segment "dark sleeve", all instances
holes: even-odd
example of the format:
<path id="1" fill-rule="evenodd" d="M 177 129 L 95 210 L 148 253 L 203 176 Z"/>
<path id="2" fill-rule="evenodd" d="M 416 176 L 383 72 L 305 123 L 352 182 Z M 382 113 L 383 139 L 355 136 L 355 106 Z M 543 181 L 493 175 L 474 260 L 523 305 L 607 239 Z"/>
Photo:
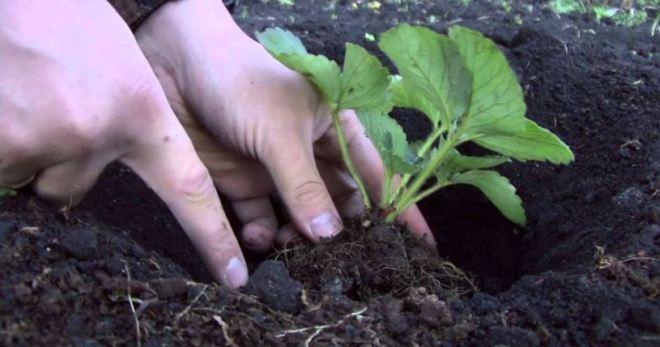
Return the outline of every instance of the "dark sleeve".
<path id="1" fill-rule="evenodd" d="M 117 11 L 132 29 L 136 29 L 148 16 L 154 12 L 163 4 L 169 0 L 108 0 L 109 2 Z"/>

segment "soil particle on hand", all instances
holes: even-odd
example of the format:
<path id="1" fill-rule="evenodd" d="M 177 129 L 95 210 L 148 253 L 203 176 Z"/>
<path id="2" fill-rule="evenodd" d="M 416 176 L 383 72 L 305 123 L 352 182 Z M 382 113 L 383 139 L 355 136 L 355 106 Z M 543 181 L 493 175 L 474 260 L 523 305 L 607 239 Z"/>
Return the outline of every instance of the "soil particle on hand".
<path id="1" fill-rule="evenodd" d="M 277 261 L 266 261 L 259 265 L 259 266 L 251 276 L 249 281 L 244 291 L 259 298 L 263 303 L 276 310 L 291 313 L 298 313 L 302 307 L 301 294 L 302 296 L 302 286 L 300 282 L 291 278 L 288 270 L 283 262 Z"/>

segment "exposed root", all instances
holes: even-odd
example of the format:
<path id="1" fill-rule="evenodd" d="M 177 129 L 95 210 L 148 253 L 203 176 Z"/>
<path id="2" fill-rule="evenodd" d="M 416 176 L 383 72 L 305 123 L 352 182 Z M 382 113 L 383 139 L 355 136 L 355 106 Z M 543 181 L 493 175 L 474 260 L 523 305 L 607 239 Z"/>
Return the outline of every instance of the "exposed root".
<path id="1" fill-rule="evenodd" d="M 130 271 L 127 264 L 124 260 L 124 265 L 126 273 L 127 279 L 127 296 L 130 308 L 134 319 L 136 335 L 136 345 L 139 347 L 141 346 L 141 331 L 139 319 L 134 305 L 133 300 L 131 293 L 131 280 Z"/>
<path id="2" fill-rule="evenodd" d="M 206 290 L 208 287 L 206 284 L 202 289 L 196 296 L 188 306 L 187 306 L 180 312 L 176 315 L 173 324 L 173 326 L 177 326 L 181 318 L 185 316 L 200 298 L 204 295 Z"/>
<path id="3" fill-rule="evenodd" d="M 305 339 L 304 344 L 305 347 L 308 347 L 315 337 L 316 337 L 324 330 L 330 328 L 334 328 L 339 326 L 349 319 L 356 317 L 359 319 L 362 314 L 368 310 L 367 306 L 361 309 L 351 313 L 345 316 L 341 319 L 334 323 L 314 326 L 302 328 L 292 329 L 283 331 L 275 335 L 275 337 L 280 338 L 287 336 L 285 335 L 303 333 L 312 330 L 314 331 Z"/>
<path id="4" fill-rule="evenodd" d="M 595 255 L 596 261 L 596 268 L 604 277 L 623 283 L 628 283 L 643 289 L 647 296 L 652 299 L 660 298 L 660 281 L 649 278 L 644 269 L 654 262 L 658 261 L 658 258 L 648 257 L 643 254 L 627 257 L 622 259 L 618 259 L 613 256 L 605 254 L 605 248 L 597 246 Z"/>
<path id="5" fill-rule="evenodd" d="M 231 346 L 234 347 L 238 347 L 238 345 L 231 337 L 228 332 L 228 327 L 220 315 L 214 315 L 213 318 L 220 326 L 222 330 L 223 335 L 225 339 L 225 345 Z"/>

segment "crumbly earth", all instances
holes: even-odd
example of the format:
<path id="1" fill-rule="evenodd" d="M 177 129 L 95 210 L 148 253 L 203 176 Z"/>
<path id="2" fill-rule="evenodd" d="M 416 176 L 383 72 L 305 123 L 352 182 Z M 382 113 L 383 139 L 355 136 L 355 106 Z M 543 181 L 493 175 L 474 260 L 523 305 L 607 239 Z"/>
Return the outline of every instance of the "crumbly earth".
<path id="1" fill-rule="evenodd" d="M 544 8 L 544 1 L 515 2 L 507 13 L 497 1 L 474 0 L 466 7 L 459 1 L 382 1 L 379 8 L 369 1 L 323 1 L 297 0 L 292 8 L 273 1 L 243 1 L 236 4 L 235 17 L 248 33 L 278 24 L 300 35 L 310 50 L 341 60 L 344 41 L 356 42 L 377 53 L 375 44 L 366 40 L 365 33 L 377 34 L 400 22 L 420 23 L 442 31 L 452 24 L 466 25 L 484 32 L 501 46 L 519 77 L 526 96 L 529 117 L 555 132 L 573 148 L 577 161 L 566 168 L 536 163 L 512 163 L 502 170 L 520 190 L 530 221 L 525 230 L 508 223 L 477 191 L 459 186 L 439 193 L 420 204 L 439 241 L 437 252 L 408 237 L 406 231 L 371 220 L 347 223 L 347 229 L 338 239 L 315 248 L 304 245 L 272 253 L 269 261 L 253 258 L 254 271 L 249 285 L 239 293 L 211 283 L 204 267 L 171 215 L 155 197 L 126 167 L 113 166 L 81 206 L 72 211 L 55 211 L 26 191 L 0 202 L 0 345 L 30 346 L 35 345 L 200 345 L 498 345 L 521 346 L 548 345 L 658 345 L 660 338 L 660 65 L 658 36 L 650 37 L 650 22 L 632 29 L 597 23 L 587 16 L 558 16 Z M 421 116 L 399 109 L 396 114 L 412 137 L 421 136 L 427 128 Z"/>

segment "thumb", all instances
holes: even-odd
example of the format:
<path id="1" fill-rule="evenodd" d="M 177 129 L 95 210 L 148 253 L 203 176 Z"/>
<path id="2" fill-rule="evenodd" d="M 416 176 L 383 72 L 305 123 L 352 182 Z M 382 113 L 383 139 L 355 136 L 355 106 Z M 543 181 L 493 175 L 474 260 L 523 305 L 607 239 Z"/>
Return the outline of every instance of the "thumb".
<path id="1" fill-rule="evenodd" d="M 215 279 L 232 288 L 236 288 L 246 284 L 248 276 L 244 258 L 220 202 L 218 195 L 208 171 L 196 153 L 190 140 L 170 110 L 162 127 L 143 132 L 149 136 L 139 140 L 139 144 L 121 160 L 131 168 L 152 188 L 167 205 L 184 229 L 206 263 Z"/>
<path id="2" fill-rule="evenodd" d="M 290 137 L 281 143 L 269 146 L 269 152 L 262 160 L 272 177 L 273 181 L 297 228 L 311 240 L 317 242 L 334 236 L 340 232 L 342 228 L 341 220 L 330 195 L 317 169 L 313 153 L 311 141 L 307 142 L 303 139 Z"/>

